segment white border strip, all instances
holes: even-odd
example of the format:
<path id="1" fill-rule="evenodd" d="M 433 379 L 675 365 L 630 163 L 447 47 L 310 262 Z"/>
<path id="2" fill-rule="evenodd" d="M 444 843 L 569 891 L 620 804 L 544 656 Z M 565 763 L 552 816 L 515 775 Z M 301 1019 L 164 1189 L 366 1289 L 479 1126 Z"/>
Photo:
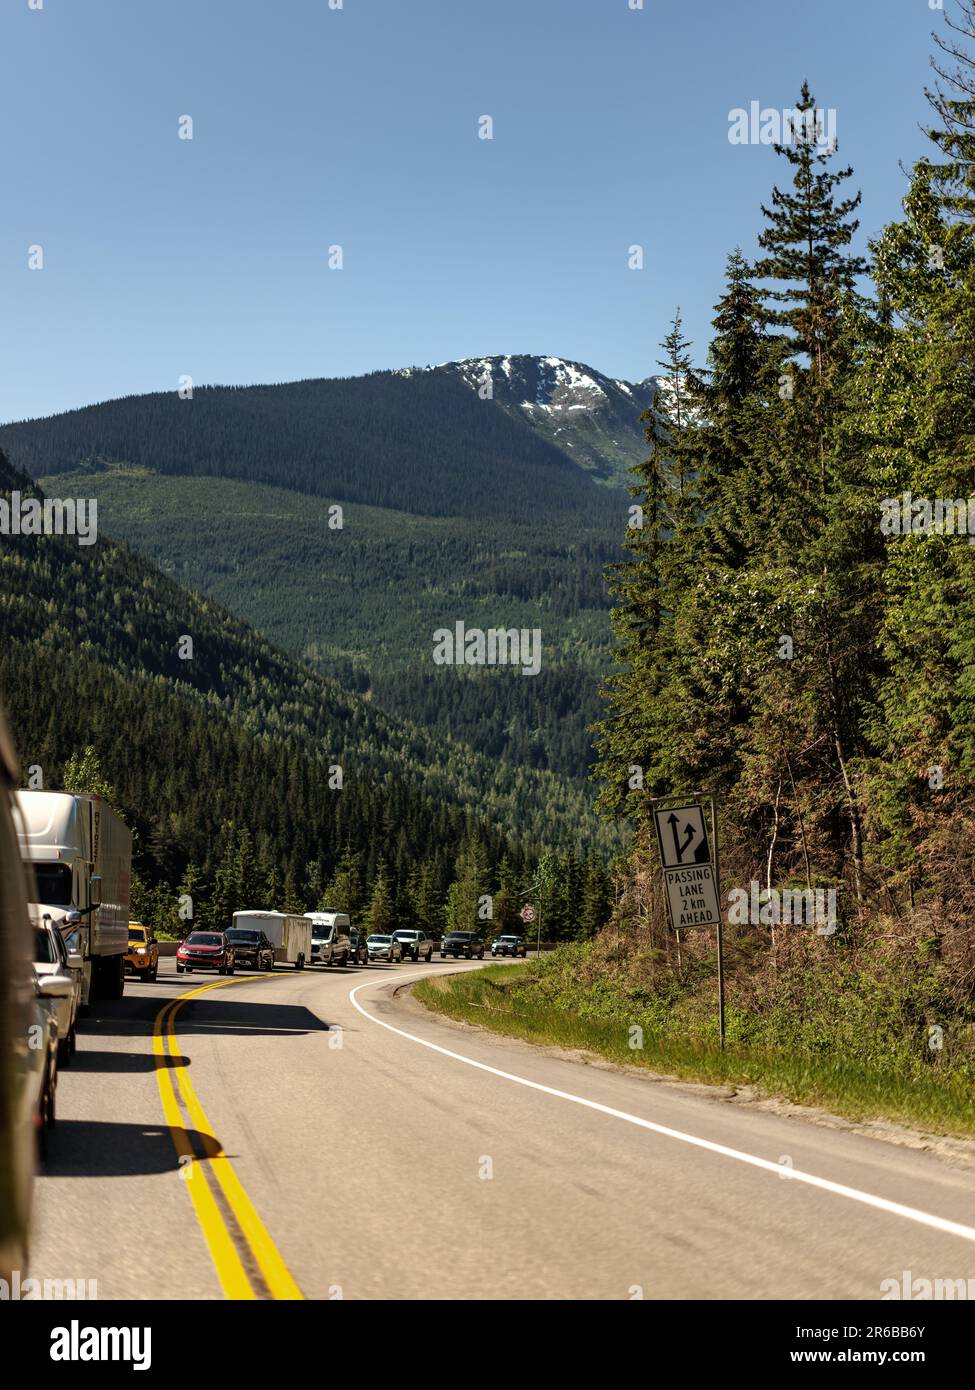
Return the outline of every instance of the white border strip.
<path id="1" fill-rule="evenodd" d="M 799 1170 L 696 1136 L 653 1122 L 627 1112 L 528 1079 L 475 1060 L 405 1031 L 370 1014 L 360 1005 L 356 997 L 360 990 L 390 983 L 385 980 L 368 982 L 354 987 L 349 994 L 350 1002 L 363 1017 L 395 1034 L 452 1059 L 508 1081 L 626 1122 L 638 1127 L 777 1175 L 781 1178 L 805 1184 L 953 1236 L 975 1242 L 975 1228 L 956 1222 Z M 429 978 L 429 971 L 407 980 Z"/>

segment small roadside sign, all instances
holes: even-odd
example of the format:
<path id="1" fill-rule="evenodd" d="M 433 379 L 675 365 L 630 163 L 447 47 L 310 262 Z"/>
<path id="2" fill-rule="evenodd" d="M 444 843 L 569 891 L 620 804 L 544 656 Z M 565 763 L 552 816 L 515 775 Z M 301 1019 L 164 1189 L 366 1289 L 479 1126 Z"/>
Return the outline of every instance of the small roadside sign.
<path id="1" fill-rule="evenodd" d="M 530 905 L 526 905 L 521 910 L 519 916 L 524 923 L 529 923 L 535 920 L 535 911 L 534 907 Z"/>
<path id="2" fill-rule="evenodd" d="M 664 869 L 664 875 L 668 904 L 672 926 L 676 929 L 717 926 L 721 921 L 719 900 L 714 874 L 714 867 L 710 863 L 686 869 Z"/>
<path id="3" fill-rule="evenodd" d="M 654 812 L 659 851 L 671 924 L 674 929 L 719 926 L 721 921 L 718 887 L 707 821 L 702 803 L 692 803 L 684 806 L 657 808 Z"/>
<path id="4" fill-rule="evenodd" d="M 720 881 L 718 866 L 718 819 L 716 798 L 709 794 L 682 804 L 661 804 L 681 801 L 679 795 L 653 799 L 655 825 L 669 917 L 673 929 L 714 927 L 716 931 L 719 1046 L 725 1048 L 725 998 Z M 709 806 L 710 816 L 705 815 L 705 804 Z M 701 793 L 687 793 L 696 798 Z"/>

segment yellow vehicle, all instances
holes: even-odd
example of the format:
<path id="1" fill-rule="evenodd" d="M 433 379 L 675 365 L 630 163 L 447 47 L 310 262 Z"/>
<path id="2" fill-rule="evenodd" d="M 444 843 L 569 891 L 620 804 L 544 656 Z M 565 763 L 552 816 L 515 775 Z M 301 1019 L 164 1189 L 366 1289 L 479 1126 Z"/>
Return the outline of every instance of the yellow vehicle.
<path id="1" fill-rule="evenodd" d="M 157 979 L 159 954 L 157 940 L 143 924 L 138 922 L 130 922 L 128 930 L 128 943 L 124 961 L 125 969 L 132 972 L 142 980 L 151 982 Z"/>

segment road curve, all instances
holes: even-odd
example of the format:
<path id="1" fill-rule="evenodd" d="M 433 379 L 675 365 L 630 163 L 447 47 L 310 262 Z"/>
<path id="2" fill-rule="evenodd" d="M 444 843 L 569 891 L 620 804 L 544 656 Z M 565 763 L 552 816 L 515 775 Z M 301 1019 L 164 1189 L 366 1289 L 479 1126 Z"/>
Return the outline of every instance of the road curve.
<path id="1" fill-rule="evenodd" d="M 418 1299 L 629 1298 L 876 1299 L 887 1278 L 975 1279 L 975 1182 L 972 1172 L 932 1155 L 798 1119 L 726 1103 L 697 1089 L 657 1084 L 638 1074 L 584 1063 L 442 1020 L 396 992 L 409 979 L 469 966 L 434 965 L 294 972 L 225 981 L 161 973 L 156 985 L 131 984 L 121 1002 L 103 1006 L 82 1037 L 74 1066 L 63 1075 L 49 1171 L 39 1182 L 31 1272 L 40 1277 L 97 1279 L 98 1297 L 125 1299 L 269 1297 Z M 172 1000 L 214 984 L 175 1008 Z"/>

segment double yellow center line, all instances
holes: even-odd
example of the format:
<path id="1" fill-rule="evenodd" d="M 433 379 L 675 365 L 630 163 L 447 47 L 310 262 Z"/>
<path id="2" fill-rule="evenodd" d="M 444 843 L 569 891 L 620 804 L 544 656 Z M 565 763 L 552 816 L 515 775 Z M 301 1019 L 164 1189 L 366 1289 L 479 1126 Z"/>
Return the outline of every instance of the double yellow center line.
<path id="1" fill-rule="evenodd" d="M 302 1294 L 252 1204 L 214 1132 L 196 1094 L 178 1044 L 174 1026 L 176 1015 L 189 1000 L 242 980 L 223 980 L 197 988 L 165 1004 L 155 1018 L 153 1037 L 156 1072 L 164 1113 L 193 1205 L 226 1297 L 235 1300 L 274 1299 L 301 1300 Z M 250 982 L 258 983 L 272 976 L 254 976 Z"/>

